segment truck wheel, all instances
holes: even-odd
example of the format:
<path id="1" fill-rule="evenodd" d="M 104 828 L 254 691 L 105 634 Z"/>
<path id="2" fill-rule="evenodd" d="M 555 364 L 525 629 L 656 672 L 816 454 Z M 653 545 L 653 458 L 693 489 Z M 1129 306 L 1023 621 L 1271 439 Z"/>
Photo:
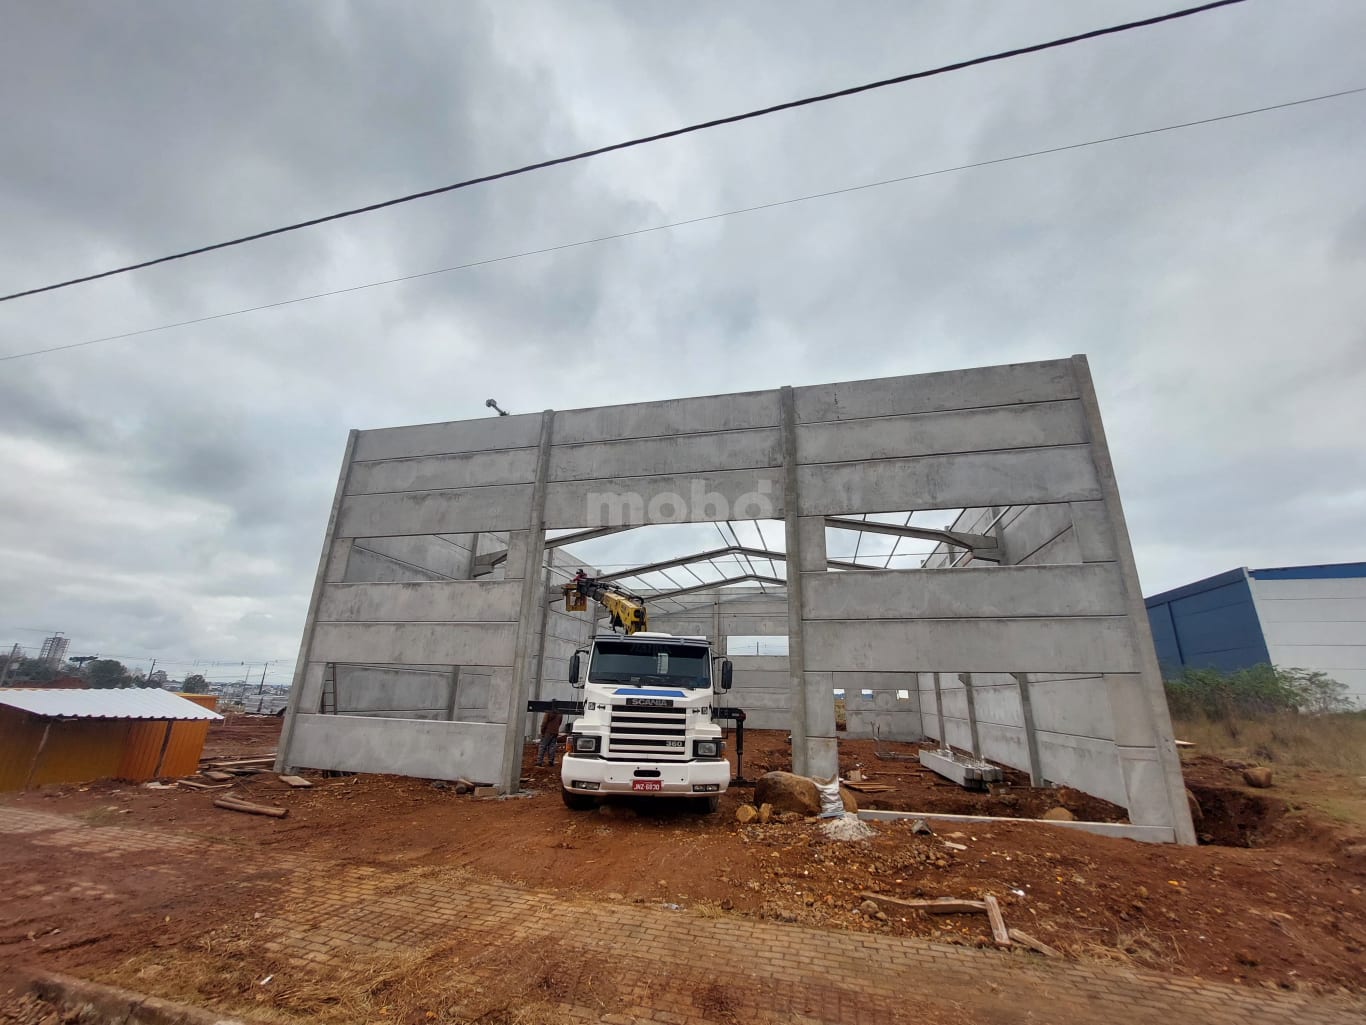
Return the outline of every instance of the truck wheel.
<path id="1" fill-rule="evenodd" d="M 719 794 L 718 796 L 700 797 L 693 799 L 693 807 L 696 812 L 700 814 L 708 814 L 715 813 L 719 807 Z"/>
<path id="2" fill-rule="evenodd" d="M 578 793 L 562 788 L 562 796 L 565 806 L 571 810 L 580 811 L 591 810 L 597 806 L 598 799 L 592 796 Z"/>

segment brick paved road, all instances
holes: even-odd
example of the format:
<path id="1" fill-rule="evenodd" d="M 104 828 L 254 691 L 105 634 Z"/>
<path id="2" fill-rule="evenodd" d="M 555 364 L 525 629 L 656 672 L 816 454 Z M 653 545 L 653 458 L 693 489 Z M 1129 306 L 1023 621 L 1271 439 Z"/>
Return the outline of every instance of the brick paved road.
<path id="1" fill-rule="evenodd" d="M 529 951 L 521 966 L 530 986 L 538 981 L 538 951 L 567 1001 L 561 1006 L 566 1020 L 683 1025 L 705 1022 L 879 1023 L 883 1022 L 1085 1023 L 1101 1025 L 1177 1020 L 1230 1025 L 1366 1023 L 1363 1004 L 1195 981 L 1134 970 L 1040 959 L 1024 952 L 1000 953 L 903 938 L 820 930 L 735 917 L 706 917 L 668 907 L 579 900 L 466 877 L 460 873 L 332 865 L 291 856 L 268 855 L 274 866 L 288 870 L 262 923 L 263 945 L 278 956 L 327 969 L 365 956 L 441 946 L 461 953 L 461 971 L 478 971 L 481 952 Z M 66 816 L 0 808 L 0 878 L 9 843 L 67 846 L 95 856 L 154 850 L 177 858 L 217 845 L 208 839 L 128 828 L 86 825 Z M 597 980 L 613 979 L 609 1015 L 585 1006 Z M 102 886 L 118 889 L 117 873 L 96 874 Z M 75 880 L 47 880 L 33 885 L 69 888 Z M 254 901 L 268 896 L 253 879 Z"/>

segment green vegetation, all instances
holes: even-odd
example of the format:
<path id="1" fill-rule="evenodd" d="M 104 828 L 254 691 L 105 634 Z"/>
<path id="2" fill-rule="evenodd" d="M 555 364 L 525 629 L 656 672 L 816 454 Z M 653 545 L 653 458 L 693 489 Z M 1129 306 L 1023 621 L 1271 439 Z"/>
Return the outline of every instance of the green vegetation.
<path id="1" fill-rule="evenodd" d="M 1347 712 L 1353 707 L 1346 697 L 1347 687 L 1323 673 L 1262 664 L 1228 674 L 1214 669 L 1185 668 L 1180 675 L 1166 682 L 1167 700 L 1172 716 L 1179 719 L 1202 718 L 1225 722 L 1241 718 L 1266 716 L 1281 713 L 1320 715 Z"/>

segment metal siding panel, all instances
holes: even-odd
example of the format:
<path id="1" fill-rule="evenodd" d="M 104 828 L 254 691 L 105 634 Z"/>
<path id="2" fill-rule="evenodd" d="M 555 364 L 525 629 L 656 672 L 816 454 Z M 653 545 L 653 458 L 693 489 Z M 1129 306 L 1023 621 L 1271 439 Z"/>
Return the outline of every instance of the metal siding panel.
<path id="1" fill-rule="evenodd" d="M 33 784 L 84 782 L 96 779 L 117 777 L 125 750 L 125 741 L 130 721 L 113 719 L 101 720 L 88 719 L 53 721 L 48 743 L 40 759 L 38 769 L 33 778 Z"/>
<path id="2" fill-rule="evenodd" d="M 1215 668 L 1229 673 L 1271 660 L 1247 579 L 1240 570 L 1237 577 L 1219 586 L 1169 601 L 1174 633 L 1185 666 Z"/>
<path id="3" fill-rule="evenodd" d="M 208 733 L 209 722 L 182 722 L 173 723 L 171 736 L 161 767 L 161 776 L 166 777 L 191 775 L 197 772 L 199 762 Z"/>
<path id="4" fill-rule="evenodd" d="M 44 720 L 15 709 L 0 706 L 0 792 L 22 789 L 24 785 L 43 732 Z"/>
<path id="5" fill-rule="evenodd" d="M 118 771 L 119 778 L 137 782 L 147 781 L 155 778 L 163 744 L 169 739 L 170 722 L 162 721 L 140 721 L 130 723 L 124 743 L 124 751 Z"/>

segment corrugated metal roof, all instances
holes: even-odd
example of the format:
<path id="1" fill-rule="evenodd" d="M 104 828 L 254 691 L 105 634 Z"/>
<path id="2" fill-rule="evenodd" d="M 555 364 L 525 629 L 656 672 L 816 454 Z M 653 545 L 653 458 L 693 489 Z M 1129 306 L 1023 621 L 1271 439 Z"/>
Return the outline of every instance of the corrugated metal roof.
<path id="1" fill-rule="evenodd" d="M 0 704 L 45 717 L 198 720 L 218 720 L 221 715 L 173 693 L 154 688 L 88 689 L 2 688 L 0 692 Z"/>

